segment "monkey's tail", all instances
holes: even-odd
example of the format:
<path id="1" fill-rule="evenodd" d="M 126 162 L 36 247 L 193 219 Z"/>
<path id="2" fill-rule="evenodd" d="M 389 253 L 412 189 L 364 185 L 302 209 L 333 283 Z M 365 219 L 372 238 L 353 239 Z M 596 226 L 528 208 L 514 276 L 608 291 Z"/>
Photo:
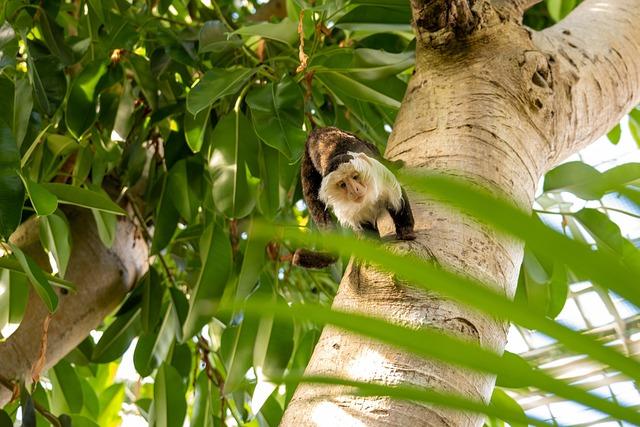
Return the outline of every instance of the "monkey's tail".
<path id="1" fill-rule="evenodd" d="M 324 252 L 317 252 L 302 248 L 298 248 L 293 255 L 291 262 L 295 265 L 305 268 L 309 268 L 318 269 L 327 267 L 337 261 L 338 257 L 334 255 Z"/>

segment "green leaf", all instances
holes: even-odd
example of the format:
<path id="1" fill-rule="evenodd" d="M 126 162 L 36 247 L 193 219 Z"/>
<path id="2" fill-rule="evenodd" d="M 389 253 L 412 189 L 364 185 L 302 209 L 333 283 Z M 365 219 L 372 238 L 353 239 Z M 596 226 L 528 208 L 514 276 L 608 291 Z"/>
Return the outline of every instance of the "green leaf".
<path id="1" fill-rule="evenodd" d="M 209 163 L 210 170 L 212 175 L 212 183 L 213 199 L 217 210 L 229 217 L 240 218 L 247 216 L 256 204 L 255 196 L 256 186 L 248 177 L 247 166 L 248 159 L 254 158 L 257 150 L 257 141 L 250 124 L 241 112 L 235 111 L 221 119 L 212 133 L 213 148 Z"/>
<path id="2" fill-rule="evenodd" d="M 23 317 L 27 302 L 29 290 L 29 285 L 25 276 L 26 275 L 2 268 L 0 271 L 0 330 L 2 330 L 7 323 L 19 323 Z"/>
<path id="3" fill-rule="evenodd" d="M 140 328 L 140 309 L 131 310 L 115 319 L 104 332 L 94 348 L 92 356 L 92 361 L 96 363 L 105 363 L 110 362 L 118 358 L 126 351 L 134 337 L 138 335 Z"/>
<path id="4" fill-rule="evenodd" d="M 98 192 L 75 186 L 58 183 L 42 183 L 41 186 L 45 189 L 57 196 L 59 203 L 75 205 L 87 208 L 90 208 L 118 215 L 126 215 L 126 212 L 106 196 Z"/>
<path id="5" fill-rule="evenodd" d="M 576 0 L 546 0 L 547 8 L 552 18 L 557 22 L 562 19 L 571 12 L 576 5 Z"/>
<path id="6" fill-rule="evenodd" d="M 400 31 L 411 32 L 411 24 L 412 20 L 411 11 L 407 6 L 399 7 L 398 5 L 390 4 L 379 5 L 374 2 L 373 4 L 366 4 L 360 5 L 344 15 L 336 22 L 336 27 L 353 31 L 357 30 L 371 32 L 389 32 Z"/>
<path id="7" fill-rule="evenodd" d="M 240 47 L 243 43 L 240 37 L 233 35 L 227 36 L 227 30 L 223 23 L 217 20 L 205 22 L 199 33 L 199 42 L 198 53 L 202 54 L 210 52 L 215 53 L 220 53 L 230 49 Z"/>
<path id="8" fill-rule="evenodd" d="M 93 123 L 97 116 L 96 105 L 97 97 L 96 88 L 100 80 L 108 69 L 103 61 L 96 61 L 84 67 L 80 74 L 76 77 L 72 84 L 67 101 L 67 106 L 65 114 L 67 127 L 73 136 L 78 139 L 86 132 Z"/>
<path id="9" fill-rule="evenodd" d="M 147 333 L 152 331 L 159 321 L 161 313 L 158 309 L 162 304 L 163 297 L 165 293 L 165 289 L 161 282 L 161 278 L 155 267 L 151 266 L 148 272 L 143 279 L 142 284 L 141 325 L 142 323 L 142 330 Z"/>
<path id="10" fill-rule="evenodd" d="M 247 36 L 255 36 L 275 40 L 286 44 L 293 45 L 298 40 L 297 27 L 298 26 L 297 22 L 293 22 L 286 17 L 281 22 L 275 23 L 270 23 L 266 22 L 254 25 L 242 26 L 233 33 Z"/>
<path id="11" fill-rule="evenodd" d="M 409 51 L 398 53 L 391 53 L 378 49 L 360 48 L 356 49 L 342 48 L 337 48 L 333 49 L 325 49 L 314 56 L 310 64 L 310 69 L 315 70 L 326 70 L 349 74 L 349 75 L 362 80 L 379 80 L 385 78 L 394 76 L 414 65 L 415 59 L 415 55 L 413 51 Z"/>
<path id="12" fill-rule="evenodd" d="M 27 54 L 27 69 L 30 83 L 36 96 L 35 97 L 36 103 L 40 111 L 46 115 L 52 114 L 52 107 L 47 96 L 47 94 L 35 62 L 32 49 L 33 46 L 30 42 L 26 41 L 26 34 L 22 34 L 22 38 L 25 42 Z"/>
<path id="13" fill-rule="evenodd" d="M 255 70 L 240 67 L 229 69 L 214 68 L 206 72 L 202 78 L 191 90 L 187 96 L 187 109 L 192 115 L 196 115 L 201 111 L 211 106 L 218 100 L 228 95 L 236 93 L 249 79 L 254 74 Z"/>
<path id="14" fill-rule="evenodd" d="M 176 370 L 170 365 L 164 364 L 159 368 L 155 379 L 154 388 L 154 423 L 149 423 L 159 427 L 165 427 L 182 426 L 184 418 L 186 414 L 187 405 L 185 399 L 184 387 L 182 385 L 182 379 Z"/>
<path id="15" fill-rule="evenodd" d="M 75 413 L 79 413 L 83 406 L 83 394 L 80 380 L 76 371 L 68 362 L 62 359 L 49 372 L 49 376 L 53 387 L 52 392 L 51 407 L 54 413 L 68 412 Z"/>
<path id="16" fill-rule="evenodd" d="M 168 184 L 168 177 L 165 177 L 161 196 L 157 206 L 155 214 L 155 224 L 150 253 L 152 255 L 157 254 L 169 244 L 176 230 L 180 215 L 174 206 Z"/>
<path id="17" fill-rule="evenodd" d="M 91 209 L 94 218 L 96 223 L 98 234 L 102 242 L 107 248 L 111 248 L 115 240 L 117 228 L 117 218 L 114 214 L 95 209 Z"/>
<path id="18" fill-rule="evenodd" d="M 167 180 L 167 186 L 170 197 L 173 204 L 176 209 L 185 220 L 190 223 L 195 219 L 200 205 L 201 193 L 201 181 L 204 171 L 202 164 L 194 159 L 182 159 L 175 163 L 169 172 Z"/>
<path id="19" fill-rule="evenodd" d="M 73 53 L 64 39 L 64 30 L 56 23 L 55 18 L 50 16 L 43 8 L 41 12 L 36 15 L 40 30 L 44 40 L 51 53 L 59 59 L 64 65 L 70 65 L 74 62 Z"/>
<path id="20" fill-rule="evenodd" d="M 29 120 L 33 106 L 32 89 L 28 79 L 26 78 L 16 79 L 13 107 L 13 124 L 12 128 L 18 147 L 21 146 L 28 129 Z"/>
<path id="21" fill-rule="evenodd" d="M 567 162 L 551 170 L 545 175 L 543 191 L 547 192 L 552 191 L 568 191 L 585 200 L 596 200 L 602 198 L 603 192 L 600 183 L 601 173 L 593 167 L 582 162 Z"/>
<path id="22" fill-rule="evenodd" d="M 190 427 L 214 427 L 215 425 L 214 416 L 220 412 L 220 403 L 219 390 L 209 379 L 204 370 L 198 375 L 195 386 L 195 396 L 193 406 L 193 414 L 192 412 Z"/>
<path id="23" fill-rule="evenodd" d="M 223 333 L 221 343 L 222 356 L 224 357 L 227 374 L 223 390 L 223 394 L 227 395 L 239 389 L 245 380 L 245 376 L 247 372 L 252 366 L 254 345 L 256 340 L 259 322 L 255 317 L 245 317 L 241 322 L 227 326 Z"/>
<path id="24" fill-rule="evenodd" d="M 24 200 L 24 186 L 17 172 L 20 160 L 18 148 L 14 137 L 10 129 L 7 124 L 0 120 L 0 236 L 8 239 L 9 235 L 14 231 L 20 222 Z"/>
<path id="25" fill-rule="evenodd" d="M 248 95 L 246 100 L 251 109 L 252 121 L 258 137 L 270 146 L 278 150 L 290 160 L 295 161 L 300 158 L 303 151 L 306 138 L 306 133 L 302 128 L 304 120 L 304 103 L 302 93 L 298 85 L 293 79 L 287 77 L 278 83 L 270 83 L 262 88 L 253 91 Z"/>
<path id="26" fill-rule="evenodd" d="M 566 347 L 589 355 L 632 376 L 640 374 L 640 364 L 633 362 L 618 352 L 602 346 L 592 338 L 578 333 L 543 316 L 533 313 L 526 304 L 512 301 L 474 280 L 456 275 L 443 269 L 434 267 L 432 263 L 411 255 L 402 256 L 373 244 L 331 233 L 329 238 L 323 232 L 324 239 L 312 238 L 313 234 L 286 228 L 273 231 L 273 225 L 266 227 L 261 225 L 254 230 L 269 239 L 280 232 L 282 238 L 294 242 L 300 247 L 316 247 L 320 250 L 327 250 L 348 255 L 354 254 L 378 265 L 382 270 L 391 271 L 410 283 L 450 297 L 490 315 L 503 317 L 530 329 L 537 329 L 563 343 Z M 411 181 L 403 174 L 403 181 L 415 189 L 433 195 L 456 206 L 463 200 L 466 213 L 472 205 L 474 214 L 490 223 L 502 225 L 501 229 L 507 231 L 526 231 L 528 242 L 544 242 L 546 246 L 535 246 L 543 251 L 566 254 L 569 266 L 577 271 L 585 264 L 589 265 L 590 270 L 598 273 L 617 286 L 625 281 L 634 283 L 633 275 L 613 263 L 608 259 L 604 263 L 588 249 L 532 221 L 527 215 L 501 200 L 489 196 L 481 197 L 479 192 L 460 185 L 452 185 L 452 178 L 436 180 L 434 176 L 423 182 L 415 178 Z M 489 218 L 483 209 L 490 211 L 493 217 Z M 530 239 L 529 233 L 536 237 Z"/>
<path id="27" fill-rule="evenodd" d="M 57 271 L 60 277 L 64 277 L 67 268 L 71 253 L 71 236 L 68 222 L 62 213 L 61 212 L 45 217 L 41 217 L 39 221 L 39 226 L 40 240 L 44 249 L 52 255 L 55 261 Z"/>
<path id="28" fill-rule="evenodd" d="M 20 263 L 16 260 L 5 256 L 6 257 L 0 257 L 0 269 L 6 269 L 19 274 L 24 277 L 26 274 Z M 75 287 L 73 283 L 55 276 L 45 273 L 44 273 L 46 278 L 50 283 L 54 285 L 71 291 L 75 291 Z"/>
<path id="29" fill-rule="evenodd" d="M 131 65 L 134 75 L 134 77 L 137 83 L 141 88 L 148 103 L 152 110 L 156 110 L 158 106 L 157 83 L 157 78 L 152 75 L 151 72 L 149 62 L 146 58 L 136 54 L 127 55 L 127 59 Z"/>
<path id="30" fill-rule="evenodd" d="M 621 128 L 620 124 L 618 124 L 612 128 L 607 134 L 607 137 L 612 144 L 616 145 L 619 143 L 621 136 Z"/>
<path id="31" fill-rule="evenodd" d="M 100 415 L 96 421 L 99 426 L 105 426 L 118 425 L 121 420 L 119 413 L 121 410 L 125 395 L 124 383 L 117 383 L 111 385 L 99 394 L 100 406 Z"/>
<path id="32" fill-rule="evenodd" d="M 21 175 L 28 194 L 36 213 L 40 216 L 45 216 L 50 215 L 57 209 L 58 201 L 57 197 L 46 189 L 41 185 L 29 179 L 28 177 Z"/>
<path id="33" fill-rule="evenodd" d="M 217 224 L 208 227 L 204 232 L 200 241 L 200 255 L 202 266 L 189 302 L 189 310 L 183 328 L 183 341 L 190 338 L 209 322 L 215 311 L 231 270 L 231 247 L 230 242 L 221 225 Z"/>
<path id="34" fill-rule="evenodd" d="M 320 306 L 308 304 L 295 304 L 289 307 L 263 300 L 257 300 L 247 302 L 244 308 L 247 312 L 264 315 L 270 314 L 283 319 L 292 316 L 296 319 L 328 324 L 359 334 L 364 335 L 424 357 L 436 359 L 478 371 L 502 375 L 506 374 L 520 381 L 565 398 L 570 399 L 611 415 L 616 418 L 636 423 L 640 422 L 640 415 L 635 411 L 594 395 L 577 386 L 572 386 L 561 380 L 556 379 L 541 371 L 533 368 L 526 363 L 522 364 L 520 360 L 509 357 L 503 357 L 479 345 L 427 327 L 418 329 L 400 326 L 383 320 L 350 312 L 331 310 Z M 354 239 L 349 240 L 355 243 Z"/>
<path id="35" fill-rule="evenodd" d="M 14 426 L 13 422 L 11 418 L 5 410 L 0 410 L 0 427 L 12 427 Z M 213 427 L 212 424 L 211 427 Z"/>
<path id="36" fill-rule="evenodd" d="M 25 272 L 36 292 L 51 313 L 55 312 L 58 304 L 58 297 L 56 293 L 49 283 L 45 274 L 40 267 L 36 264 L 34 260 L 23 253 L 21 249 L 14 245 L 9 243 L 12 251 L 23 270 Z"/>
<path id="37" fill-rule="evenodd" d="M 189 146 L 194 153 L 198 153 L 202 147 L 208 126 L 211 113 L 211 107 L 202 110 L 197 115 L 193 115 L 187 111 L 184 116 L 184 127 L 185 137 Z"/>
<path id="38" fill-rule="evenodd" d="M 171 304 L 168 304 L 164 314 L 163 320 L 157 333 L 153 333 L 146 335 L 140 337 L 134 353 L 134 364 L 138 373 L 143 377 L 150 375 L 153 370 L 163 362 L 164 362 L 174 341 L 177 328 L 179 327 L 178 320 Z"/>
<path id="39" fill-rule="evenodd" d="M 629 116 L 629 130 L 637 145 L 640 147 L 640 112 L 637 108 L 630 111 Z"/>
<path id="40" fill-rule="evenodd" d="M 522 420 L 526 419 L 526 415 L 524 411 L 520 405 L 504 391 L 498 388 L 495 388 L 492 395 L 491 400 L 491 404 L 498 407 L 504 408 L 508 408 L 510 414 L 518 414 L 518 418 Z M 510 424 L 513 427 L 525 427 L 529 424 L 516 422 L 511 421 Z"/>
<path id="41" fill-rule="evenodd" d="M 253 233 L 253 219 L 249 225 L 248 234 L 248 238 L 243 256 L 242 264 L 238 279 L 238 283 L 236 293 L 236 299 L 240 301 L 244 300 L 251 292 L 254 288 L 257 282 L 266 260 L 265 253 L 266 241 Z"/>
<path id="42" fill-rule="evenodd" d="M 356 80 L 356 79 L 347 75 L 331 71 L 324 71 L 317 74 L 317 78 L 330 90 L 348 94 L 352 97 L 364 101 L 395 109 L 400 108 L 400 100 L 395 99 L 382 92 Z"/>

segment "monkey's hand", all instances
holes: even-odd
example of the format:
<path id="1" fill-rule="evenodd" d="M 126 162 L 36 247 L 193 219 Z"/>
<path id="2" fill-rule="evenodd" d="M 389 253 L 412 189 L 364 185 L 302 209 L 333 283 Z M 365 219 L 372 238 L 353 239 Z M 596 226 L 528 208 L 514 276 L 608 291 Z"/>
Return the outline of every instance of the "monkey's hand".
<path id="1" fill-rule="evenodd" d="M 414 240 L 416 239 L 416 235 L 414 230 L 412 229 L 414 228 L 401 228 L 396 230 L 396 236 L 398 240 L 404 240 L 409 241 Z"/>

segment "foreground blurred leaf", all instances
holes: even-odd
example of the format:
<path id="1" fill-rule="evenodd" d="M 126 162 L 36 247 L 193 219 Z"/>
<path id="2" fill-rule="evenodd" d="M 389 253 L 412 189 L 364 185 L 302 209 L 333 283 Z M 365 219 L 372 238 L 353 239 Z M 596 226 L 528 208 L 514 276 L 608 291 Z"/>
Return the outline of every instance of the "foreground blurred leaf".
<path id="1" fill-rule="evenodd" d="M 79 378 L 75 369 L 66 361 L 62 359 L 48 372 L 53 386 L 51 403 L 53 412 L 58 413 L 66 412 L 79 413 L 83 406 L 83 394 Z"/>
<path id="2" fill-rule="evenodd" d="M 41 185 L 23 176 L 23 180 L 28 194 L 36 213 L 40 216 L 46 216 L 52 214 L 57 209 L 58 201 L 56 196 L 47 190 Z"/>
<path id="3" fill-rule="evenodd" d="M 597 200 L 603 197 L 606 193 L 619 190 L 623 185 L 640 180 L 640 163 L 629 163 L 614 167 L 604 172 L 600 172 L 593 167 L 581 162 L 567 162 L 553 169 L 546 174 L 543 188 L 545 192 L 552 191 L 568 191 L 585 200 Z"/>

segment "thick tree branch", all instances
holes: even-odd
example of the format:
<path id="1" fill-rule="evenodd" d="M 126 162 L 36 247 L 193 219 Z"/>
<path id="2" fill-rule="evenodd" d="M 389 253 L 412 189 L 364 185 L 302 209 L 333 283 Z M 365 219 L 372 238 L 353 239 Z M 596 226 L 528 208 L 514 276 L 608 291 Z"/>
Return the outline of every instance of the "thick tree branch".
<path id="1" fill-rule="evenodd" d="M 533 40 L 537 47 L 547 55 L 553 79 L 555 122 L 567 124 L 554 127 L 555 134 L 550 137 L 551 149 L 548 167 L 587 145 L 609 130 L 632 108 L 640 102 L 640 4 L 637 0 L 586 0 L 560 23 L 540 33 L 533 33 Z"/>
<path id="2" fill-rule="evenodd" d="M 67 213 L 73 240 L 73 249 L 66 277 L 76 285 L 77 293 L 62 293 L 58 288 L 59 305 L 49 324 L 44 369 L 52 366 L 74 348 L 119 304 L 138 278 L 146 271 L 148 255 L 146 244 L 136 227 L 130 220 L 121 217 L 118 221 L 115 243 L 110 250 L 101 243 L 91 212 L 83 209 L 75 209 Z M 0 344 L 0 376 L 6 379 L 30 381 L 32 367 L 38 362 L 43 325 L 48 313 L 46 308 L 38 296 L 31 290 L 23 320 L 17 330 L 4 342 Z M 33 218 L 20 226 L 10 239 L 37 261 L 45 269 L 48 265 L 48 259 L 42 250 L 39 240 L 37 219 Z M 11 398 L 11 391 L 0 385 L 0 408 Z"/>

